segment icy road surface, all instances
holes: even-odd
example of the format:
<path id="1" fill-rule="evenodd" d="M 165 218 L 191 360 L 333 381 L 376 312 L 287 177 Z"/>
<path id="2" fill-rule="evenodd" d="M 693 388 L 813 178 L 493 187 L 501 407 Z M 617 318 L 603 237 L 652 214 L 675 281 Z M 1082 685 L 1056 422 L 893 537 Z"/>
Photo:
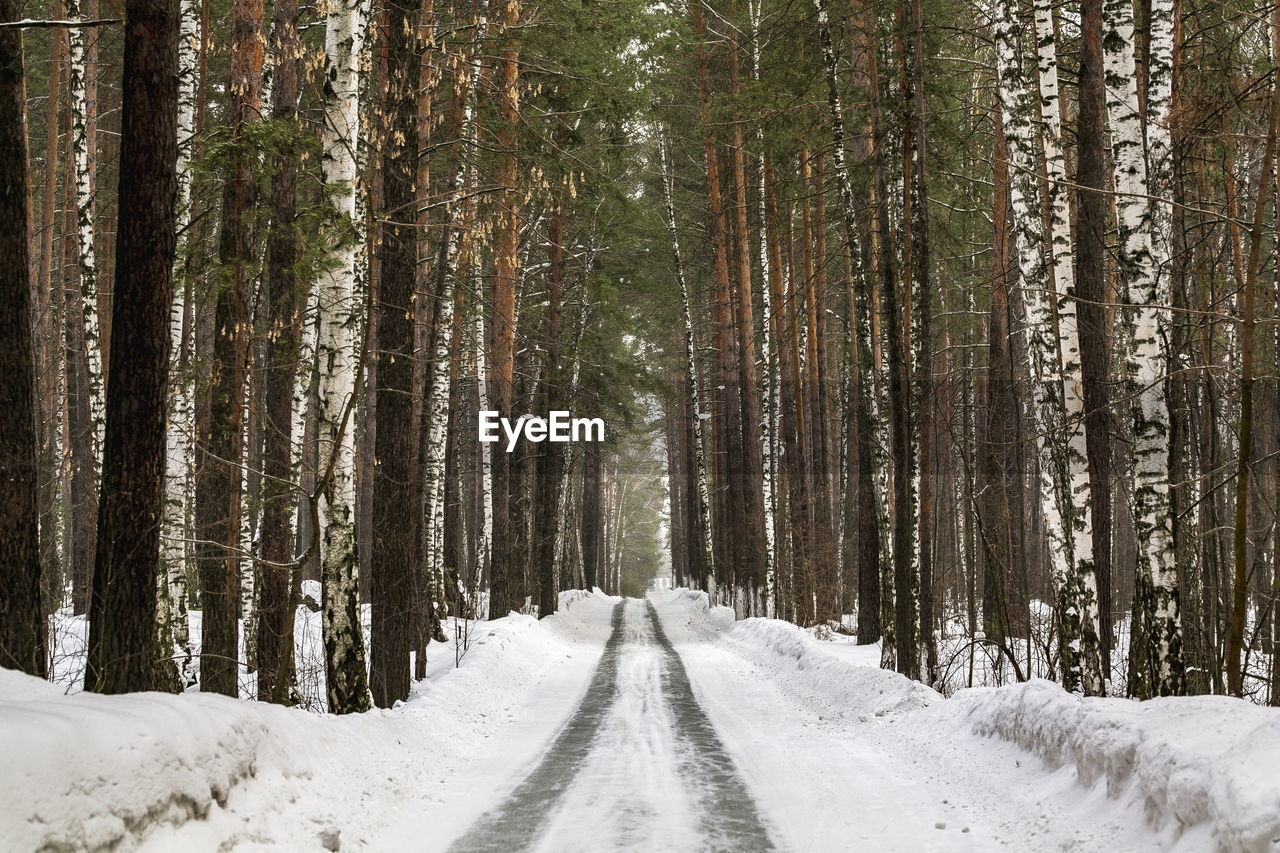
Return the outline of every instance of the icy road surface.
<path id="1" fill-rule="evenodd" d="M 697 702 L 684 666 L 659 624 L 652 604 L 633 599 L 617 603 L 612 616 L 613 630 L 583 700 L 536 766 L 497 807 L 482 816 L 449 850 L 459 853 L 529 849 L 549 853 L 577 846 L 571 839 L 597 850 L 658 850 L 759 851 L 775 849 L 754 803 L 717 733 Z"/>
<path id="2" fill-rule="evenodd" d="M 398 708 L 339 718 L 205 694 L 64 695 L 65 687 L 0 669 L 0 850 L 187 851 L 542 851 L 841 851 L 877 853 L 928 851 L 1270 853 L 1280 850 L 1280 712 L 1217 696 L 1143 702 L 1074 698 L 1049 682 L 963 691 L 950 699 L 878 666 L 878 647 L 820 640 L 791 624 L 765 619 L 735 620 L 731 609 L 709 607 L 705 593 L 678 590 L 630 600 L 579 591 L 562 593 L 558 612 L 543 620 L 513 613 L 489 622 L 450 622 L 454 643 L 432 647 L 427 676 Z M 299 635 L 318 644 L 318 620 L 304 620 Z"/>
<path id="3" fill-rule="evenodd" d="M 578 654 L 505 731 L 488 740 L 469 769 L 435 794 L 427 809 L 373 840 L 372 849 L 448 850 L 452 852 L 747 851 L 768 850 L 928 851 L 1165 849 L 1135 815 L 1117 818 L 1115 809 L 1098 810 L 1099 799 L 1020 751 L 986 740 L 991 756 L 972 753 L 973 741 L 952 745 L 929 742 L 929 730 L 916 734 L 893 724 L 872 700 L 867 714 L 826 708 L 823 674 L 770 667 L 725 643 L 685 601 L 658 596 L 651 600 L 624 599 L 609 614 L 612 629 L 598 657 Z M 880 701 L 904 702 L 897 686 Z M 583 647 L 594 644 L 590 634 L 578 640 Z"/>

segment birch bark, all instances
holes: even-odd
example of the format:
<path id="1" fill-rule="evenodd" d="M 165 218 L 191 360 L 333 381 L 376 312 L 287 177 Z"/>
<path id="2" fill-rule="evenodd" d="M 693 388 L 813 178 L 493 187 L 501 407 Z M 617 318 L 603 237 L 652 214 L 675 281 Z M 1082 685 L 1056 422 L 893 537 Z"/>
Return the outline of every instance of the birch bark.
<path id="1" fill-rule="evenodd" d="M 1128 372 L 1138 394 L 1133 408 L 1135 525 L 1138 541 L 1133 625 L 1137 642 L 1130 651 L 1139 664 L 1130 675 L 1131 689 L 1138 695 L 1180 695 L 1186 690 L 1177 576 L 1174 557 L 1169 488 L 1169 418 L 1166 375 L 1171 303 L 1168 232 L 1173 213 L 1167 202 L 1153 200 L 1171 191 L 1170 111 L 1172 84 L 1172 0 L 1153 0 L 1150 12 L 1150 59 L 1147 70 L 1147 148 L 1143 144 L 1143 119 L 1137 91 L 1133 6 L 1128 0 L 1106 0 L 1103 7 L 1104 65 L 1112 140 L 1118 226 L 1117 264 L 1127 302 L 1133 306 L 1132 337 L 1126 357 Z"/>
<path id="2" fill-rule="evenodd" d="M 188 534 L 191 508 L 190 491 L 194 446 L 194 404 L 191 378 L 186 374 L 189 363 L 186 330 L 186 289 L 175 285 L 173 305 L 170 315 L 171 361 L 166 457 L 166 495 L 163 522 L 163 565 L 167 574 L 163 592 L 167 595 L 168 619 L 181 681 L 185 687 L 194 683 L 187 611 Z M 199 0 L 182 0 L 178 53 L 179 67 L 177 133 L 178 147 L 176 212 L 178 233 L 181 241 L 191 221 L 192 150 L 196 128 L 196 91 L 200 48 L 201 10 Z M 175 264 L 174 282 L 180 282 L 180 258 Z"/>
<path id="3" fill-rule="evenodd" d="M 757 211 L 759 220 L 758 235 L 759 244 L 758 255 L 764 285 L 761 289 L 762 311 L 760 354 L 764 373 L 762 426 L 763 430 L 763 485 L 767 563 L 763 613 L 767 618 L 774 618 L 776 610 L 776 537 L 777 503 L 775 489 L 777 442 L 778 383 L 774 367 L 772 331 L 772 302 L 768 283 L 771 269 L 767 237 L 766 175 L 763 125 L 757 125 L 756 141 L 760 151 L 756 166 L 758 190 Z M 761 52 L 760 28 L 762 0 L 747 0 L 751 30 L 751 74 L 753 82 L 759 84 Z"/>
<path id="4" fill-rule="evenodd" d="M 690 451 L 695 456 L 696 472 L 696 527 L 689 531 L 697 551 L 691 551 L 691 575 L 701 581 L 712 577 L 714 570 L 706 467 L 703 449 L 703 423 L 694 357 L 694 344 L 691 299 L 684 272 L 674 210 L 674 183 L 673 172 L 664 138 L 660 136 L 659 143 L 663 172 L 664 198 L 668 233 L 670 238 L 677 280 L 680 287 L 683 310 L 686 409 L 693 421 L 693 441 Z"/>
<path id="5" fill-rule="evenodd" d="M 859 501 L 872 498 L 860 495 L 871 482 L 883 482 L 883 464 L 878 454 L 872 451 L 870 437 L 876 428 L 877 414 L 874 407 L 872 384 L 869 377 L 872 367 L 870 310 L 866 278 L 859 276 L 849 289 L 852 299 L 851 314 L 855 331 L 854 345 L 857 356 L 859 377 L 854 404 L 859 435 L 859 457 L 865 453 L 867 458 L 859 460 Z M 825 0 L 815 0 L 826 69 L 829 118 L 832 131 L 834 168 L 836 172 L 840 210 L 850 257 L 858 257 L 856 242 L 858 233 L 857 210 L 846 150 L 842 100 L 837 83 L 837 60 L 831 36 Z M 875 545 L 873 550 L 859 547 L 858 573 L 879 573 L 879 525 L 867 525 L 867 517 L 874 514 L 864 505 L 860 513 L 859 537 L 874 533 Z M 865 642 L 870 633 L 880 634 L 879 630 L 869 630 L 873 619 L 867 618 L 868 629 L 859 626 L 859 642 Z M 860 590 L 867 591 L 870 585 L 860 583 Z M 867 609 L 860 608 L 859 614 L 867 615 Z M 874 62 L 874 58 L 868 55 L 868 63 Z M 873 144 L 879 145 L 879 139 L 874 139 Z"/>
<path id="6" fill-rule="evenodd" d="M 74 171 L 78 262 L 83 306 L 85 342 L 89 384 L 89 408 L 93 429 L 94 459 L 98 459 L 103 439 L 103 358 L 101 342 L 96 274 L 94 206 L 96 191 L 96 133 L 97 111 L 96 34 L 91 27 L 69 27 L 69 80 L 71 107 L 71 137 Z M 90 0 L 87 9 L 82 9 L 81 0 L 66 0 L 67 18 L 96 17 L 96 3 Z"/>
<path id="7" fill-rule="evenodd" d="M 335 0 L 329 6 L 326 24 L 326 91 L 323 170 L 325 186 L 336 212 L 348 222 L 351 230 L 337 249 L 335 267 L 320 278 L 318 293 L 319 331 L 319 438 L 321 466 L 331 465 L 331 472 L 319 499 L 323 530 L 322 565 L 323 625 L 328 706 L 331 713 L 363 712 L 371 706 L 360 617 L 355 531 L 355 441 L 350 419 L 358 378 L 358 363 L 354 331 L 359 322 L 360 305 L 355 292 L 364 267 L 365 233 L 357 203 L 361 181 L 356 155 L 359 120 L 359 91 L 366 24 L 362 0 Z"/>
<path id="8" fill-rule="evenodd" d="M 1027 316 L 1027 337 L 1039 457 L 1039 498 L 1050 543 L 1051 571 L 1058 602 L 1060 657 L 1065 688 L 1100 696 L 1104 689 L 1098 644 L 1096 603 L 1091 560 L 1080 560 L 1079 548 L 1091 554 L 1091 538 L 1087 530 L 1087 514 L 1074 507 L 1072 487 L 1082 478 L 1087 491 L 1087 470 L 1084 465 L 1083 427 L 1078 414 L 1068 416 L 1067 395 L 1080 399 L 1078 344 L 1074 334 L 1074 314 L 1068 309 L 1065 313 L 1066 341 L 1055 340 L 1053 306 L 1049 299 L 1054 280 L 1044 263 L 1034 157 L 1034 128 L 1027 107 L 1027 93 L 1023 83 L 1016 6 L 997 0 L 993 16 L 1003 125 L 1012 172 L 1010 186 L 1013 236 L 1017 252 Z M 1067 442 L 1060 441 L 1057 431 L 1069 425 L 1071 432 Z M 1072 304 L 1070 299 L 1060 298 L 1060 304 Z"/>

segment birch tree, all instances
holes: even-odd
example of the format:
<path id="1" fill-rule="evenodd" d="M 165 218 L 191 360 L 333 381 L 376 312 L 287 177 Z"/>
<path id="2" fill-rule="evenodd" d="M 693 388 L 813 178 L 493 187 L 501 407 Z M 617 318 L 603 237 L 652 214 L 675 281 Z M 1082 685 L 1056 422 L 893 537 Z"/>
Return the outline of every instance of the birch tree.
<path id="1" fill-rule="evenodd" d="M 333 266 L 318 282 L 319 423 L 318 432 L 322 467 L 328 467 L 318 507 L 323 530 L 322 561 L 322 618 L 328 707 L 331 713 L 359 713 L 371 707 L 361 626 L 355 532 L 355 443 L 351 420 L 360 362 L 355 337 L 360 311 L 356 285 L 364 270 L 365 230 L 356 206 L 361 180 L 356 157 L 362 53 L 367 27 L 363 0 L 336 0 L 327 7 L 325 55 L 326 92 L 322 166 L 325 189 L 332 207 L 347 228 L 335 248 Z"/>
<path id="2" fill-rule="evenodd" d="M 76 237 L 89 385 L 88 391 L 95 460 L 99 456 L 103 435 L 103 385 L 102 356 L 96 271 L 94 206 L 96 194 L 96 143 L 97 101 L 96 34 L 91 27 L 69 27 L 69 84 L 71 107 L 71 137 L 75 191 Z M 67 18 L 96 17 L 96 1 L 88 0 L 87 9 L 82 10 L 81 0 L 66 0 Z"/>
<path id="3" fill-rule="evenodd" d="M 1139 655 L 1140 665 L 1131 669 L 1131 689 L 1139 695 L 1180 695 L 1186 688 L 1169 489 L 1169 413 L 1166 395 L 1171 296 L 1168 241 L 1156 234 L 1173 222 L 1168 203 L 1150 198 L 1170 190 L 1170 107 L 1172 83 L 1172 0 L 1154 0 L 1151 6 L 1147 104 L 1149 150 L 1143 143 L 1143 117 L 1138 97 L 1132 4 L 1126 0 L 1106 0 L 1104 7 L 1104 65 L 1111 132 L 1118 227 L 1117 254 L 1120 281 L 1133 312 L 1131 348 L 1125 354 L 1129 376 L 1136 385 L 1137 397 L 1133 410 L 1134 439 L 1135 523 L 1138 538 L 1132 652 Z M 1149 180 L 1148 159 L 1156 180 Z"/>
<path id="4" fill-rule="evenodd" d="M 161 603 L 167 610 L 166 619 L 179 665 L 179 676 L 185 686 L 194 683 L 187 611 L 187 563 L 191 482 L 194 446 L 194 403 L 192 381 L 186 373 L 189 355 L 187 344 L 187 304 L 184 290 L 175 288 L 175 296 L 170 313 L 171 355 L 166 453 L 165 507 L 162 536 L 167 596 Z M 181 0 L 178 53 L 179 69 L 177 116 L 178 161 L 177 166 L 176 231 L 184 236 L 191 222 L 192 158 L 196 128 L 196 94 L 201 34 L 201 8 L 197 0 Z M 175 261 L 174 281 L 178 282 L 180 262 Z"/>
<path id="5" fill-rule="evenodd" d="M 993 16 L 1002 121 L 1011 169 L 1010 203 L 1012 210 L 1011 232 L 1015 242 L 1027 315 L 1027 340 L 1039 458 L 1039 498 L 1049 539 L 1052 575 L 1057 602 L 1061 668 L 1065 688 L 1099 696 L 1105 691 L 1098 644 L 1096 600 L 1087 513 L 1076 506 L 1076 488 L 1088 489 L 1083 431 L 1077 336 L 1072 308 L 1074 295 L 1058 290 L 1058 278 L 1045 268 L 1035 175 L 1034 130 L 1022 74 L 1016 5 L 997 0 Z M 1054 335 L 1055 320 L 1049 294 L 1057 296 L 1059 310 L 1058 336 Z M 1065 442 L 1057 438 L 1061 429 L 1069 430 Z M 1061 239 L 1056 232 L 1051 236 L 1055 244 Z M 1051 219 L 1059 228 L 1065 223 Z"/>
<path id="6" fill-rule="evenodd" d="M 699 403 L 700 397 L 697 385 L 697 373 L 694 361 L 694 346 L 692 310 L 688 285 L 685 277 L 674 208 L 674 177 L 664 136 L 659 136 L 659 149 L 663 172 L 664 202 L 667 228 L 673 256 L 675 273 L 680 291 L 683 311 L 683 355 L 685 375 L 683 391 L 687 413 L 692 422 L 693 435 L 689 453 L 693 458 L 685 462 L 693 468 L 694 480 L 691 484 L 689 531 L 692 544 L 689 555 L 691 576 L 703 582 L 713 574 L 714 569 L 711 542 L 706 464 L 703 449 L 703 418 Z"/>

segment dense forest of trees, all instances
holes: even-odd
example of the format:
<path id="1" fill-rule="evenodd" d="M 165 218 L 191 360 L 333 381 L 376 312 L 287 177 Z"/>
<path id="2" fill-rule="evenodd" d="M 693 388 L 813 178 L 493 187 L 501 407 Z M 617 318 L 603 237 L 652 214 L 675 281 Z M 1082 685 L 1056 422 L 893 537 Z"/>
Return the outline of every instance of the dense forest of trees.
<path id="1" fill-rule="evenodd" d="M 565 588 L 637 595 L 660 573 L 736 610 L 881 643 L 882 665 L 939 687 L 978 649 L 993 663 L 985 678 L 1050 677 L 1087 696 L 1228 693 L 1280 705 L 1280 558 L 1280 289 L 1277 136 L 1280 108 L 1280 7 L 1188 1 L 710 0 L 672 5 L 568 0 L 335 0 L 318 6 L 278 0 L 0 0 L 0 665 L 47 675 L 59 620 L 88 618 L 86 688 L 106 692 L 192 687 L 235 696 L 247 670 L 262 701 L 296 703 L 295 621 L 307 581 L 320 581 L 326 708 L 340 714 L 403 701 L 450 618 L 553 613 Z M 478 411 L 513 418 L 563 409 L 607 422 L 604 443 L 478 442 Z"/>

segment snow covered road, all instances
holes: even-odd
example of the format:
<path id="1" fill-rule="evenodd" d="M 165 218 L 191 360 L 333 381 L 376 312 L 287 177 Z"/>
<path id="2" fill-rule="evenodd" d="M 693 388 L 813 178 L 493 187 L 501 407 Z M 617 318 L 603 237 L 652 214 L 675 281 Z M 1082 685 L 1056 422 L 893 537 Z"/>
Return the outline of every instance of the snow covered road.
<path id="1" fill-rule="evenodd" d="M 651 604 L 632 599 L 617 604 L 613 613 L 613 631 L 587 691 L 577 709 L 535 767 L 498 806 L 485 814 L 449 849 L 458 853 L 519 850 L 552 851 L 581 850 L 653 851 L 658 850 L 754 851 L 774 849 L 754 804 L 721 741 L 696 700 L 683 666 L 657 621 Z"/>
<path id="2" fill-rule="evenodd" d="M 1163 850 L 1147 827 L 1068 784 L 1056 783 L 1040 762 L 1021 753 L 953 763 L 954 742 L 930 744 L 895 721 L 903 714 L 925 712 L 938 696 L 893 674 L 870 669 L 872 695 L 838 709 L 830 708 L 830 673 L 804 669 L 818 661 L 801 658 L 773 667 L 757 645 L 725 642 L 714 623 L 682 596 L 620 601 L 611 612 L 612 631 L 590 682 L 575 709 L 532 761 L 508 763 L 512 778 L 483 792 L 462 786 L 491 804 L 446 846 L 453 853 L 517 851 L 671 851 L 834 850 L 873 851 L 1104 850 L 1117 841 L 1125 851 Z M 398 848 L 430 822 L 425 819 L 388 843 Z M 1063 809 L 1046 808 L 1045 794 L 1058 799 Z M 440 811 L 449 812 L 452 799 L 446 792 Z M 478 777 L 493 779 L 488 764 Z"/>
<path id="3" fill-rule="evenodd" d="M 202 694 L 66 695 L 49 683 L 0 669 L 0 850 L 317 851 L 748 851 L 1148 851 L 1274 853 L 1280 849 L 1280 714 L 1221 696 L 1137 702 L 1073 697 L 1049 682 L 964 691 L 949 699 L 876 665 L 875 647 L 820 641 L 792 624 L 762 619 L 735 620 L 729 609 L 709 607 L 704 593 L 676 591 L 639 600 L 570 591 L 547 620 L 516 615 L 469 625 L 468 642 L 437 649 L 409 701 L 396 709 L 338 718 Z"/>

